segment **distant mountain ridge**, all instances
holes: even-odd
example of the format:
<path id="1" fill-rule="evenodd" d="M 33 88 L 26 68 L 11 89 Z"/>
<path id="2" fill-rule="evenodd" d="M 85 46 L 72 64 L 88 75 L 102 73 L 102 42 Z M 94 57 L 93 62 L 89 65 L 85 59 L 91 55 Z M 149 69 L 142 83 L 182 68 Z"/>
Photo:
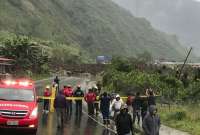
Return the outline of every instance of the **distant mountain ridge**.
<path id="1" fill-rule="evenodd" d="M 146 19 L 133 17 L 129 12 L 121 8 L 109 0 L 36 0 L 0 0 L 0 30 L 12 32 L 18 34 L 22 34 L 48 40 L 48 39 L 67 44 L 79 46 L 90 54 L 91 57 L 95 57 L 99 55 L 109 55 L 130 56 L 134 56 L 139 53 L 146 51 L 150 52 L 154 58 L 166 58 L 177 59 L 182 58 L 184 51 L 177 40 L 176 36 L 170 36 L 162 32 L 155 30 Z"/>
<path id="2" fill-rule="evenodd" d="M 200 26 L 199 28 L 200 20 L 200 1 L 198 0 L 113 0 L 113 2 L 115 2 L 120 6 L 125 8 L 131 12 L 136 16 L 140 17 L 144 17 L 148 19 L 152 24 L 154 27 L 158 29 L 169 33 L 176 34 L 185 45 L 186 46 L 192 46 L 194 47 L 194 51 L 196 51 L 196 54 L 200 56 L 200 52 L 199 54 L 200 48 L 200 37 L 199 39 L 200 31 Z"/>

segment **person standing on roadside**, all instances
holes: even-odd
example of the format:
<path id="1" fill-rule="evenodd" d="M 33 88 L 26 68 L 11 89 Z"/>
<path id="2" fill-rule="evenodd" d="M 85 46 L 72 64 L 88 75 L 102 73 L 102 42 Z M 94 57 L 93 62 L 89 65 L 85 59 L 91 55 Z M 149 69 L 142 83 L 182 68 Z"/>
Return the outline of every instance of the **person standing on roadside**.
<path id="1" fill-rule="evenodd" d="M 123 100 L 121 99 L 119 94 L 117 94 L 116 97 L 112 102 L 112 109 L 114 112 L 114 117 L 113 115 L 114 119 L 115 121 L 115 119 L 118 113 L 119 114 L 120 113 L 120 109 L 123 104 Z"/>
<path id="2" fill-rule="evenodd" d="M 54 101 L 54 107 L 56 111 L 57 119 L 57 125 L 58 123 L 57 128 L 63 127 L 64 117 L 65 112 L 66 108 L 66 100 L 64 95 L 62 91 L 59 91 L 57 96 L 56 97 Z"/>
<path id="3" fill-rule="evenodd" d="M 49 100 L 51 99 L 44 99 L 44 105 L 43 112 L 47 114 L 49 111 Z M 46 98 L 49 98 L 51 96 L 50 87 L 51 86 L 47 85 L 44 92 L 43 96 Z"/>
<path id="4" fill-rule="evenodd" d="M 59 84 L 60 80 L 57 75 L 54 80 L 54 84 L 55 83 L 57 87 L 56 86 L 57 89 L 57 93 L 60 89 L 59 88 Z"/>
<path id="5" fill-rule="evenodd" d="M 109 110 L 111 101 L 111 97 L 106 93 L 108 92 L 104 92 L 100 97 L 99 99 L 100 101 L 100 108 L 103 118 L 103 124 L 105 125 L 109 125 L 110 124 L 109 117 Z"/>
<path id="6" fill-rule="evenodd" d="M 82 99 L 75 99 L 76 105 L 76 114 L 77 116 L 82 114 Z M 78 84 L 77 88 L 74 93 L 74 97 L 83 98 L 84 96 L 84 94 L 82 90 L 81 91 L 81 86 L 79 85 Z"/>
<path id="7" fill-rule="evenodd" d="M 94 115 L 94 103 L 96 99 L 96 96 L 92 89 L 90 88 L 88 93 L 87 93 L 85 97 L 85 101 L 87 102 L 88 106 L 88 115 Z"/>
<path id="8" fill-rule="evenodd" d="M 73 95 L 73 91 L 71 85 L 66 85 L 68 86 L 64 86 L 64 90 L 63 91 L 66 98 L 71 98 Z M 68 99 L 66 100 L 67 102 L 67 108 L 66 106 L 67 110 L 67 115 L 72 115 L 72 99 Z"/>
<path id="9" fill-rule="evenodd" d="M 132 106 L 135 96 L 135 94 L 131 94 L 131 92 L 128 96 L 126 103 L 128 105 L 128 109 L 131 113 L 133 109 L 132 110 Z"/>
<path id="10" fill-rule="evenodd" d="M 143 122 L 144 118 L 146 115 L 148 111 L 148 102 L 145 98 L 144 100 L 143 98 L 141 106 L 141 111 L 142 120 Z"/>
<path id="11" fill-rule="evenodd" d="M 151 105 L 149 108 L 149 114 L 148 112 L 143 121 L 143 122 L 142 126 L 144 131 L 144 134 L 147 135 L 159 135 L 160 125 L 161 127 L 160 119 L 158 115 L 157 114 L 157 110 L 156 106 Z"/>
<path id="12" fill-rule="evenodd" d="M 133 101 L 132 105 L 133 109 L 133 123 L 135 124 L 136 118 L 136 116 L 138 121 L 137 124 L 140 125 L 140 121 L 141 111 L 141 101 L 140 92 L 137 92 L 134 100 Z"/>
<path id="13" fill-rule="evenodd" d="M 121 106 L 120 114 L 118 115 L 117 116 L 115 122 L 116 123 L 117 135 L 134 135 L 133 126 L 131 115 L 128 113 L 128 106 L 125 104 Z"/>
<path id="14" fill-rule="evenodd" d="M 156 102 L 155 95 L 152 89 L 149 89 L 147 93 L 146 91 L 148 103 L 148 107 L 150 107 L 152 105 L 156 105 Z"/>
<path id="15" fill-rule="evenodd" d="M 94 93 L 95 93 L 96 97 L 94 104 L 94 108 L 96 115 L 97 116 L 99 112 L 99 96 L 100 92 L 97 86 L 95 86 L 92 88 Z"/>

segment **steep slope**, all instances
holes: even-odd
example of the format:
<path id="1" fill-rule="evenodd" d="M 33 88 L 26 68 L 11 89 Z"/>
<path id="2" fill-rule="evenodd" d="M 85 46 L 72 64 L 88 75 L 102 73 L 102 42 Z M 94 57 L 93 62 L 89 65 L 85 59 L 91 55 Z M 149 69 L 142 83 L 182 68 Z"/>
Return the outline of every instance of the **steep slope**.
<path id="1" fill-rule="evenodd" d="M 170 36 L 153 29 L 149 22 L 141 18 L 135 18 L 127 11 L 119 7 L 110 0 L 36 0 L 0 0 L 0 30 L 4 30 L 18 34 L 23 34 L 44 39 L 49 39 L 70 44 L 79 45 L 93 56 L 102 55 L 110 55 L 133 56 L 144 51 L 148 51 L 152 54 L 154 58 L 170 58 L 174 59 L 182 57 L 182 50 L 178 41 L 175 36 Z"/>
<path id="2" fill-rule="evenodd" d="M 200 52 L 200 45 L 199 47 L 200 41 L 199 37 L 200 33 L 199 25 L 200 23 L 200 1 L 198 0 L 112 0 L 117 3 L 121 6 L 127 9 L 132 12 L 135 16 L 147 18 L 152 24 L 155 27 L 163 31 L 176 34 L 181 40 L 183 43 L 189 46 L 193 46 L 197 52 L 197 53 L 200 57 L 199 50 Z"/>

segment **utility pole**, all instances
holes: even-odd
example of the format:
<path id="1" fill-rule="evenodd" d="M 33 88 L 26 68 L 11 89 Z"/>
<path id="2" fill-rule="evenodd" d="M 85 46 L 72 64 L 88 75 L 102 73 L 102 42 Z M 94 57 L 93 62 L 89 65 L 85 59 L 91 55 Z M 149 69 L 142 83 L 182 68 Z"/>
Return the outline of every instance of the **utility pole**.
<path id="1" fill-rule="evenodd" d="M 190 54 L 192 50 L 192 47 L 191 47 L 187 55 L 183 65 L 182 65 L 179 75 L 178 79 L 179 78 L 180 80 L 181 76 L 181 75 L 183 71 L 185 65 Z"/>

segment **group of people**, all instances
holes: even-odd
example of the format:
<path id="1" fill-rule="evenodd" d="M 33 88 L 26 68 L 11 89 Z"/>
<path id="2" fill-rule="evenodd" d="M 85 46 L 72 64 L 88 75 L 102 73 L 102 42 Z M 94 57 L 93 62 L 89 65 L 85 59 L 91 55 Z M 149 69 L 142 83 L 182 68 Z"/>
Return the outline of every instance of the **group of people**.
<path id="1" fill-rule="evenodd" d="M 59 90 L 57 96 L 55 98 L 54 103 L 54 107 L 56 111 L 57 115 L 57 119 L 58 127 L 59 129 L 62 125 L 63 126 L 64 117 L 67 116 L 71 116 L 72 114 L 72 99 L 69 98 L 74 97 L 75 97 L 76 108 L 76 112 L 74 113 L 78 116 L 81 116 L 82 112 L 82 97 L 84 97 L 84 93 L 81 89 L 81 87 L 79 84 L 77 87 L 73 92 L 73 90 L 71 85 L 66 85 L 68 86 L 64 86 L 62 90 Z"/>
<path id="2" fill-rule="evenodd" d="M 113 116 L 115 123 L 118 135 L 130 135 L 134 134 L 134 130 L 133 128 L 135 124 L 137 117 L 137 124 L 140 125 L 141 117 L 142 119 L 142 125 L 145 135 L 159 135 L 160 122 L 160 118 L 157 114 L 157 110 L 156 106 L 155 95 L 152 89 L 147 89 L 146 92 L 146 96 L 141 96 L 139 92 L 128 97 L 126 103 L 121 99 L 120 95 L 117 94 L 113 100 L 112 99 L 110 95 L 105 92 L 100 96 L 100 101 L 101 111 L 103 116 L 104 122 L 104 124 L 109 124 L 109 121 L 110 115 Z M 111 113 L 109 112 L 113 112 L 113 114 Z"/>
<path id="3" fill-rule="evenodd" d="M 87 93 L 85 95 L 79 84 L 74 91 L 71 85 L 63 86 L 63 89 L 59 90 L 54 101 L 54 107 L 56 111 L 57 117 L 58 129 L 63 125 L 65 115 L 70 116 L 72 115 L 72 99 L 69 97 L 74 97 L 76 112 L 75 111 L 76 116 L 82 116 L 82 98 L 86 101 L 88 108 L 88 115 L 92 116 L 96 113 L 101 112 L 103 117 L 103 124 L 110 125 L 110 118 L 112 117 L 115 122 L 116 127 L 118 135 L 130 135 L 135 133 L 133 128 L 137 117 L 137 123 L 139 126 L 142 117 L 142 126 L 146 135 L 159 135 L 160 120 L 157 114 L 155 96 L 154 91 L 150 89 L 146 90 L 146 97 L 141 96 L 139 92 L 135 94 L 129 96 L 126 102 L 123 101 L 118 94 L 113 98 L 109 93 L 105 92 L 101 94 L 97 87 L 89 88 Z M 44 94 L 45 97 L 51 97 L 50 87 L 48 85 L 45 89 Z M 48 114 L 49 104 L 49 100 L 44 100 L 44 112 Z"/>
<path id="4" fill-rule="evenodd" d="M 116 125 L 117 131 L 119 135 L 125 135 L 134 134 L 133 128 L 137 117 L 137 124 L 140 125 L 141 117 L 142 119 L 142 127 L 144 131 L 145 135 L 159 135 L 160 123 L 160 119 L 158 115 L 157 114 L 157 110 L 156 106 L 155 95 L 152 89 L 147 89 L 146 92 L 146 96 L 141 96 L 139 91 L 135 95 L 134 94 L 128 97 L 126 104 L 122 104 L 121 109 L 120 115 L 117 115 L 116 120 Z M 131 110 L 132 110 L 132 118 L 130 113 L 127 112 Z"/>

